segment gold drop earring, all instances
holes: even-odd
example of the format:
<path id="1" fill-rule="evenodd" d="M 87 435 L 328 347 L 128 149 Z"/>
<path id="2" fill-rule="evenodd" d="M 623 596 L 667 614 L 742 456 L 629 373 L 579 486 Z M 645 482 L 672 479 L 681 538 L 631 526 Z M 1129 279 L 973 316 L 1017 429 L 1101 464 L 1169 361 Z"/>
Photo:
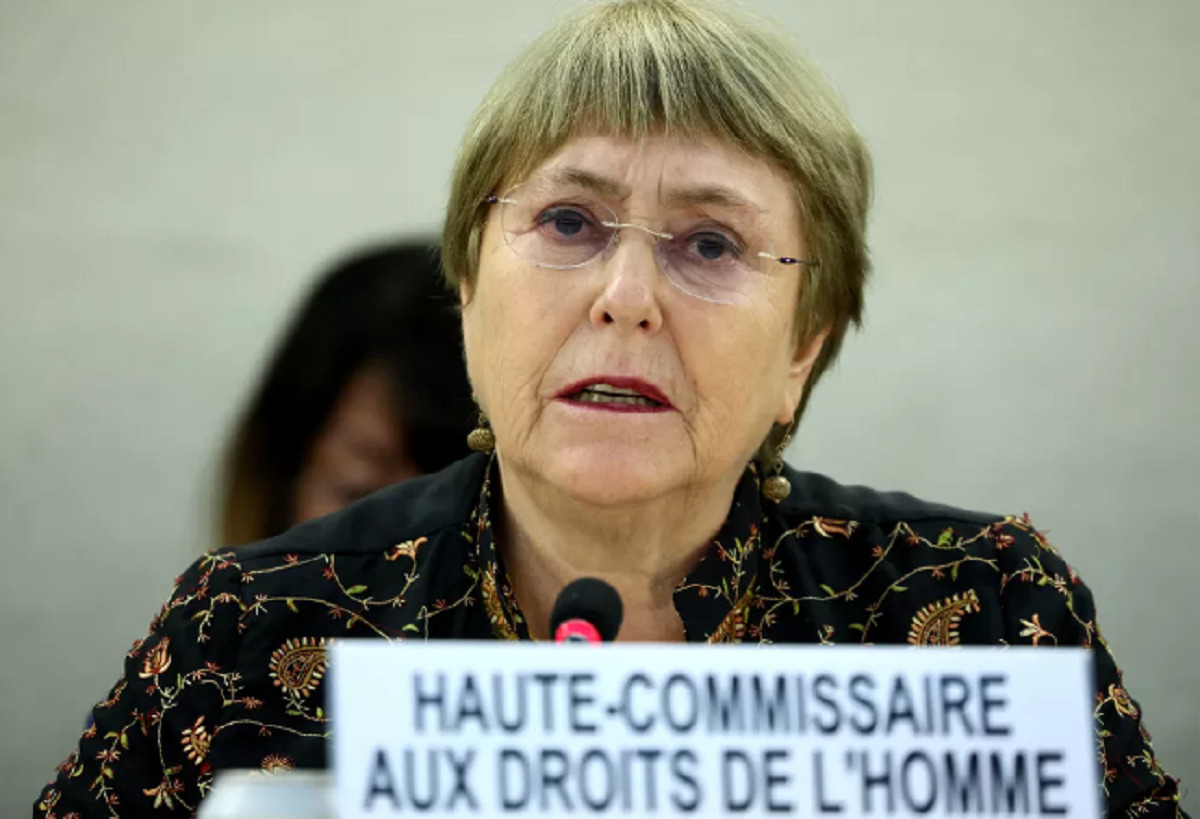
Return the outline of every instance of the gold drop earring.
<path id="1" fill-rule="evenodd" d="M 491 452 L 495 446 L 495 436 L 484 413 L 479 411 L 477 425 L 467 436 L 467 444 L 470 449 L 477 452 Z"/>
<path id="2" fill-rule="evenodd" d="M 789 497 L 792 488 L 789 479 L 783 475 L 784 453 L 790 441 L 794 427 L 794 421 L 773 452 L 773 456 L 766 470 L 769 474 L 762 483 L 762 494 L 768 499 L 777 503 L 782 501 Z"/>

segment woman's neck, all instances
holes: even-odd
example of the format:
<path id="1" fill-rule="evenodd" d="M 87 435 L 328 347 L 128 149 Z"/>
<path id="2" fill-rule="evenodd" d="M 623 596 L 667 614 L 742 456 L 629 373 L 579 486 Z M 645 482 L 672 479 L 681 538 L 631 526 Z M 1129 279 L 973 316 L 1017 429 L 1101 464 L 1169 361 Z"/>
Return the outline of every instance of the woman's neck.
<path id="1" fill-rule="evenodd" d="M 683 641 L 684 627 L 674 607 L 673 592 L 700 559 L 728 516 L 737 480 L 619 508 L 595 507 L 570 497 L 540 479 L 502 466 L 502 503 L 494 521 L 508 576 L 534 639 L 548 639 L 548 620 L 558 593 L 568 582 L 589 575 L 609 582 L 621 595 L 624 617 L 618 639 L 636 641 Z"/>

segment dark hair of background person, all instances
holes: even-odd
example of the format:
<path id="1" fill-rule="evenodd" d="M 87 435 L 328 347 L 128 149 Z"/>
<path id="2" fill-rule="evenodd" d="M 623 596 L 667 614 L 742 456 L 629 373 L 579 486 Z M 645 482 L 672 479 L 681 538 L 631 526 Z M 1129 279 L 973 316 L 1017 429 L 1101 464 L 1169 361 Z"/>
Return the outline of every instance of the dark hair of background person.
<path id="1" fill-rule="evenodd" d="M 443 283 L 437 247 L 424 241 L 382 244 L 353 253 L 339 262 L 321 279 L 291 321 L 229 441 L 224 464 L 219 537 L 222 545 L 234 546 L 280 534 L 294 523 L 294 490 L 310 450 L 351 378 L 368 366 L 380 366 L 388 378 L 395 421 L 406 446 L 407 455 L 420 472 L 437 471 L 468 453 L 464 438 L 474 425 L 475 409 L 461 353 L 461 330 L 457 302 Z"/>

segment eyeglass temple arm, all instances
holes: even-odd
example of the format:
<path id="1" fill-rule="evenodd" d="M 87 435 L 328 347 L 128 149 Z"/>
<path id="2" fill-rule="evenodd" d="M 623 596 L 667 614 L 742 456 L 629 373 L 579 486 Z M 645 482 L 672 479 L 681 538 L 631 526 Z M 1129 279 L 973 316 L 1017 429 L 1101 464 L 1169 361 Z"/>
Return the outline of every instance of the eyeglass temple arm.
<path id="1" fill-rule="evenodd" d="M 773 260 L 783 264 L 791 265 L 802 264 L 812 267 L 819 266 L 819 262 L 799 259 L 791 257 L 777 257 L 771 254 L 764 252 L 759 252 L 757 256 L 767 259 Z"/>

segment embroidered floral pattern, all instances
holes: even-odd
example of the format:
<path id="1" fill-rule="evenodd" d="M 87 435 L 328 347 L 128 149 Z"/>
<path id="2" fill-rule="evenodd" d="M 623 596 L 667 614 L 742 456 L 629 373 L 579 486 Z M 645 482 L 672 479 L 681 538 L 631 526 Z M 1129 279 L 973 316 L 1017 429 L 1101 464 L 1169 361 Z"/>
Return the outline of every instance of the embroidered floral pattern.
<path id="1" fill-rule="evenodd" d="M 171 666 L 170 647 L 170 641 L 169 637 L 163 637 L 143 659 L 141 670 L 138 676 L 143 679 L 154 677 L 167 671 Z"/>
<path id="2" fill-rule="evenodd" d="M 1043 639 L 1048 639 L 1052 641 L 1056 644 L 1057 640 L 1052 633 L 1048 631 L 1041 626 L 1039 614 L 1035 613 L 1028 619 L 1023 619 L 1019 621 L 1023 627 L 1019 634 L 1020 637 L 1030 638 L 1032 645 L 1038 646 Z"/>
<path id="3" fill-rule="evenodd" d="M 849 538 L 857 528 L 859 524 L 855 521 L 840 520 L 816 516 L 811 519 L 813 530 L 822 537 L 829 538 L 839 537 Z"/>
<path id="4" fill-rule="evenodd" d="M 752 591 L 747 591 L 734 605 L 718 627 L 708 639 L 708 643 L 720 643 L 741 642 L 746 635 L 747 629 L 747 616 L 753 600 Z"/>
<path id="5" fill-rule="evenodd" d="M 932 603 L 922 607 L 914 617 L 908 635 L 908 642 L 913 645 L 938 646 L 952 646 L 960 644 L 959 626 L 965 613 L 980 612 L 980 603 L 976 593 L 972 588 L 963 593 L 955 594 L 938 603 Z"/>
<path id="6" fill-rule="evenodd" d="M 260 767 L 262 771 L 269 773 L 292 770 L 295 766 L 293 760 L 284 754 L 272 753 L 263 757 Z"/>
<path id="7" fill-rule="evenodd" d="M 211 737 L 204 725 L 205 718 L 202 716 L 197 718 L 192 727 L 184 729 L 181 734 L 181 744 L 188 759 L 198 765 L 207 757 L 211 743 Z"/>
<path id="8" fill-rule="evenodd" d="M 330 727 L 323 700 L 328 648 L 335 639 L 529 639 L 529 629 L 508 578 L 492 525 L 491 486 L 495 478 L 483 457 L 474 457 L 433 478 L 446 498 L 479 498 L 465 519 L 419 530 L 420 510 L 407 509 L 409 484 L 367 499 L 334 519 L 305 526 L 275 541 L 202 557 L 177 581 L 173 594 L 152 622 L 150 634 L 127 653 L 125 674 L 93 712 L 95 721 L 35 804 L 35 814 L 46 819 L 72 816 L 191 815 L 211 788 L 215 771 L 237 767 L 271 772 L 325 766 Z M 760 499 L 758 474 L 752 465 L 735 493 L 729 517 L 698 564 L 674 593 L 676 606 L 691 641 L 760 643 L 1085 646 L 1093 648 L 1098 681 L 1094 710 L 1098 754 L 1110 816 L 1180 816 L 1177 784 L 1158 767 L 1137 705 L 1128 694 L 1097 626 L 1090 592 L 1026 516 L 991 519 L 913 503 L 900 514 L 883 515 L 873 496 L 856 494 L 818 478 L 789 471 L 792 498 L 765 508 Z"/>
<path id="9" fill-rule="evenodd" d="M 1108 688 L 1108 695 L 1107 699 L 1112 702 L 1114 708 L 1119 715 L 1136 718 L 1140 715 L 1137 707 L 1123 687 L 1112 683 Z"/>
<path id="10" fill-rule="evenodd" d="M 326 671 L 326 639 L 305 637 L 298 640 L 290 639 L 272 653 L 269 663 L 270 675 L 284 691 L 302 698 L 308 697 L 315 691 Z"/>
<path id="11" fill-rule="evenodd" d="M 394 546 L 387 552 L 385 556 L 387 560 L 394 561 L 403 558 L 407 558 L 411 560 L 415 560 L 419 549 L 429 540 L 425 536 L 411 540 L 405 541 Z"/>

